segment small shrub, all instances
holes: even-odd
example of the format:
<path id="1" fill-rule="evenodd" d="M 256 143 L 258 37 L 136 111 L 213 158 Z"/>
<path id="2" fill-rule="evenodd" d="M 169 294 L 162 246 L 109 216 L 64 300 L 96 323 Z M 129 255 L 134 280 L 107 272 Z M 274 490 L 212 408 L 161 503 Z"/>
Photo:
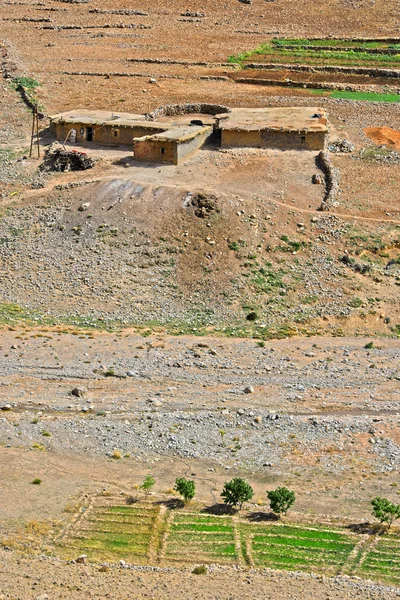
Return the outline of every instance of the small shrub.
<path id="1" fill-rule="evenodd" d="M 44 451 L 45 449 L 45 447 L 44 446 L 36 442 L 32 444 L 31 448 L 35 450 Z"/>
<path id="2" fill-rule="evenodd" d="M 39 485 L 43 482 L 42 481 L 40 478 L 35 478 L 31 483 L 31 484 L 35 485 Z"/>
<path id="3" fill-rule="evenodd" d="M 51 437 L 52 434 L 49 432 L 45 430 L 46 431 L 44 431 L 40 434 L 45 437 Z"/>
<path id="4" fill-rule="evenodd" d="M 386 523 L 389 530 L 391 526 L 395 520 L 400 518 L 400 504 L 396 504 L 385 498 L 376 497 L 371 501 L 372 509 L 372 515 L 376 518 L 382 523 Z"/>
<path id="5" fill-rule="evenodd" d="M 225 504 L 235 507 L 239 505 L 239 510 L 241 510 L 244 502 L 248 501 L 253 497 L 254 493 L 253 489 L 247 481 L 241 478 L 235 478 L 228 482 L 225 482 L 223 490 L 221 494 Z"/>
<path id="6" fill-rule="evenodd" d="M 207 573 L 207 569 L 205 565 L 195 567 L 192 571 L 192 573 L 197 575 L 201 574 L 205 574 Z"/>
<path id="7" fill-rule="evenodd" d="M 256 311 L 252 311 L 246 316 L 246 320 L 250 321 L 254 321 L 257 320 L 258 316 L 257 312 Z"/>
<path id="8" fill-rule="evenodd" d="M 113 452 L 111 457 L 114 459 L 118 460 L 122 458 L 122 454 L 119 450 L 115 449 Z"/>
<path id="9" fill-rule="evenodd" d="M 175 483 L 174 490 L 178 492 L 184 499 L 185 503 L 186 503 L 193 499 L 195 495 L 195 483 L 193 480 L 189 480 L 185 478 L 177 478 Z"/>
<path id="10" fill-rule="evenodd" d="M 115 376 L 115 372 L 113 368 L 111 368 L 107 369 L 104 373 L 104 376 L 107 377 L 113 377 Z"/>
<path id="11" fill-rule="evenodd" d="M 267 491 L 267 496 L 270 501 L 271 510 L 275 513 L 279 515 L 281 513 L 286 514 L 289 509 L 294 503 L 296 498 L 294 492 L 285 487 L 279 487 L 275 490 Z"/>
<path id="12" fill-rule="evenodd" d="M 155 484 L 155 480 L 153 476 L 149 474 L 149 475 L 146 476 L 143 482 L 140 487 L 146 494 L 149 494 L 151 490 L 151 489 Z"/>

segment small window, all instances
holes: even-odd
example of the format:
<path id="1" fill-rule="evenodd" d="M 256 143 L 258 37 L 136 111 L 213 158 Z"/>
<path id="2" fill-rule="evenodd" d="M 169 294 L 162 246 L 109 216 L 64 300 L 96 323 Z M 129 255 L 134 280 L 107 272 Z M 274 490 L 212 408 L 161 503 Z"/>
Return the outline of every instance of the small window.
<path id="1" fill-rule="evenodd" d="M 114 128 L 113 133 L 114 137 L 119 137 L 119 130 L 115 129 Z"/>
<path id="2" fill-rule="evenodd" d="M 80 135 L 84 135 L 84 129 L 82 126 L 80 129 Z"/>
<path id="3" fill-rule="evenodd" d="M 305 143 L 306 141 L 306 137 L 305 135 L 301 135 L 301 139 L 302 143 Z"/>
<path id="4" fill-rule="evenodd" d="M 161 148 L 160 152 L 162 153 L 160 154 L 165 154 L 165 148 Z"/>

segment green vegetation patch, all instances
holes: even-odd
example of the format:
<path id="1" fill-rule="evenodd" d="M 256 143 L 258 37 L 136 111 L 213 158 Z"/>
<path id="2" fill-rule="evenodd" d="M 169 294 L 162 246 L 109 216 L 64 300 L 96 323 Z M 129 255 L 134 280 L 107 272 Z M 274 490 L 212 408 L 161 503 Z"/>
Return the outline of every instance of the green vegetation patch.
<path id="1" fill-rule="evenodd" d="M 80 521 L 76 528 L 72 528 L 72 534 L 69 538 L 66 552 L 70 555 L 72 548 L 74 556 L 77 552 L 86 554 L 93 560 L 111 559 L 114 553 L 118 558 L 137 560 L 138 558 L 144 560 L 148 558 L 150 545 L 154 530 L 155 522 L 159 513 L 159 507 L 112 506 L 110 507 L 100 507 L 92 511 Z"/>
<path id="2" fill-rule="evenodd" d="M 351 100 L 366 101 L 375 102 L 379 102 L 400 103 L 400 95 L 392 93 L 385 93 L 383 94 L 371 92 L 362 92 L 339 90 L 335 90 L 330 93 L 330 97 L 335 98 Z"/>
<path id="3" fill-rule="evenodd" d="M 343 573 L 395 585 L 400 585 L 400 536 L 392 531 L 380 536 L 359 536 L 342 527 L 331 528 L 324 526 L 287 524 L 283 522 L 250 523 L 245 516 L 235 520 L 229 515 L 221 516 L 176 510 L 168 510 L 161 517 L 159 505 L 146 502 L 141 502 L 134 505 L 97 506 L 83 513 L 69 531 L 69 535 L 60 544 L 64 557 L 73 558 L 80 554 L 86 554 L 90 560 L 115 562 L 120 559 L 141 564 L 156 564 L 160 561 L 172 564 L 196 563 L 247 564 L 251 566 L 324 573 L 331 575 Z"/>
<path id="4" fill-rule="evenodd" d="M 354 573 L 360 577 L 369 578 L 387 583 L 393 583 L 398 585 L 400 582 L 400 537 L 392 533 L 379 537 L 377 543 L 371 545 L 365 554 L 363 560 Z"/>
<path id="5" fill-rule="evenodd" d="M 337 573 L 346 561 L 353 550 L 357 541 L 355 537 L 343 532 L 301 527 L 283 526 L 266 526 L 262 532 L 253 529 L 252 540 L 252 551 L 254 563 L 259 566 L 266 565 L 289 569 L 298 568 L 304 570 L 326 570 L 332 573 Z"/>
<path id="6" fill-rule="evenodd" d="M 297 39 L 275 39 L 270 43 L 264 43 L 252 50 L 228 57 L 228 62 L 243 64 L 249 61 L 256 59 L 260 62 L 283 64 L 293 64 L 297 63 L 313 65 L 363 66 L 370 67 L 397 68 L 400 64 L 400 45 L 393 43 L 368 42 L 358 41 L 322 39 L 317 40 Z"/>
<path id="7" fill-rule="evenodd" d="M 233 523 L 230 518 L 222 517 L 183 515 L 177 514 L 175 520 L 175 515 L 169 529 L 165 554 L 173 560 L 185 562 L 190 555 L 200 558 L 204 561 L 218 560 L 222 562 L 238 560 L 235 544 L 235 540 Z"/>

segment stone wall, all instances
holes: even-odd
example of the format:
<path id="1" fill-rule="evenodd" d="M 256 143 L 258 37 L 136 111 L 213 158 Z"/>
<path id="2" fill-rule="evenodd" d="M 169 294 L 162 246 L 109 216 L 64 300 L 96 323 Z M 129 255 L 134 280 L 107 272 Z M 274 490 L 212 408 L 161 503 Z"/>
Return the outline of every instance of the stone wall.
<path id="1" fill-rule="evenodd" d="M 158 108 L 146 115 L 146 120 L 155 120 L 160 117 L 167 116 L 173 116 L 189 114 L 206 114 L 213 115 L 231 112 L 230 108 L 225 106 L 205 103 L 195 103 L 193 104 L 188 104 L 166 105 Z"/>
<path id="2" fill-rule="evenodd" d="M 324 198 L 319 210 L 324 211 L 330 210 L 333 206 L 337 205 L 338 196 L 339 194 L 340 170 L 334 166 L 327 152 L 321 151 L 317 157 L 316 162 L 320 169 L 324 172 L 326 185 L 326 189 Z"/>

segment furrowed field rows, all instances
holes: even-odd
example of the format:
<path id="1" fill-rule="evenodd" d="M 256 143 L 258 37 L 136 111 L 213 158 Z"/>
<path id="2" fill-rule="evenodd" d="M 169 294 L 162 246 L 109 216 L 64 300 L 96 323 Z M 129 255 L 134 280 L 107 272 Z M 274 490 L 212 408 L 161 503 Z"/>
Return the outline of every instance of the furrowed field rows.
<path id="1" fill-rule="evenodd" d="M 299 569 L 309 571 L 325 571 L 333 574 L 339 572 L 349 557 L 357 542 L 357 538 L 346 533 L 313 528 L 286 526 L 264 526 L 251 526 L 247 528 L 247 535 L 252 539 L 250 544 L 252 559 L 256 566 L 268 566 L 287 569 Z"/>
<path id="2" fill-rule="evenodd" d="M 253 50 L 229 57 L 229 62 L 245 62 L 257 59 L 257 62 L 294 64 L 315 65 L 359 66 L 374 67 L 386 67 L 400 68 L 400 43 L 391 43 L 363 41 L 321 39 L 317 40 L 295 39 L 275 39 L 270 43 L 262 44 Z"/>
<path id="3" fill-rule="evenodd" d="M 225 562 L 238 561 L 233 522 L 231 518 L 193 515 L 177 515 L 171 522 L 166 541 L 165 554 L 166 560 L 185 561 L 188 554 L 204 562 L 214 561 Z"/>
<path id="4" fill-rule="evenodd" d="M 392 535 L 389 537 L 380 537 L 375 545 L 372 545 L 370 549 L 366 551 L 364 558 L 355 573 L 362 577 L 367 577 L 391 583 L 400 584 L 400 539 Z"/>
<path id="5" fill-rule="evenodd" d="M 90 558 L 96 560 L 112 560 L 114 555 L 119 558 L 124 558 L 128 560 L 148 559 L 150 546 L 155 523 L 160 511 L 159 507 L 103 506 L 94 509 L 83 516 L 75 528 L 71 530 L 71 535 L 65 548 L 66 553 L 70 555 L 77 550 L 81 553 L 85 553 Z"/>
<path id="6" fill-rule="evenodd" d="M 103 505 L 90 508 L 80 514 L 60 543 L 62 554 L 69 558 L 74 558 L 84 552 L 91 560 L 112 562 L 121 559 L 141 564 L 177 564 L 198 563 L 245 564 L 262 568 L 266 567 L 319 573 L 356 575 L 388 583 L 400 584 L 400 539 L 393 533 L 383 536 L 355 534 L 346 529 L 292 524 L 277 522 L 249 523 L 245 516 L 219 516 L 181 510 L 169 510 L 146 500 L 133 506 L 105 505 L 102 498 Z"/>

